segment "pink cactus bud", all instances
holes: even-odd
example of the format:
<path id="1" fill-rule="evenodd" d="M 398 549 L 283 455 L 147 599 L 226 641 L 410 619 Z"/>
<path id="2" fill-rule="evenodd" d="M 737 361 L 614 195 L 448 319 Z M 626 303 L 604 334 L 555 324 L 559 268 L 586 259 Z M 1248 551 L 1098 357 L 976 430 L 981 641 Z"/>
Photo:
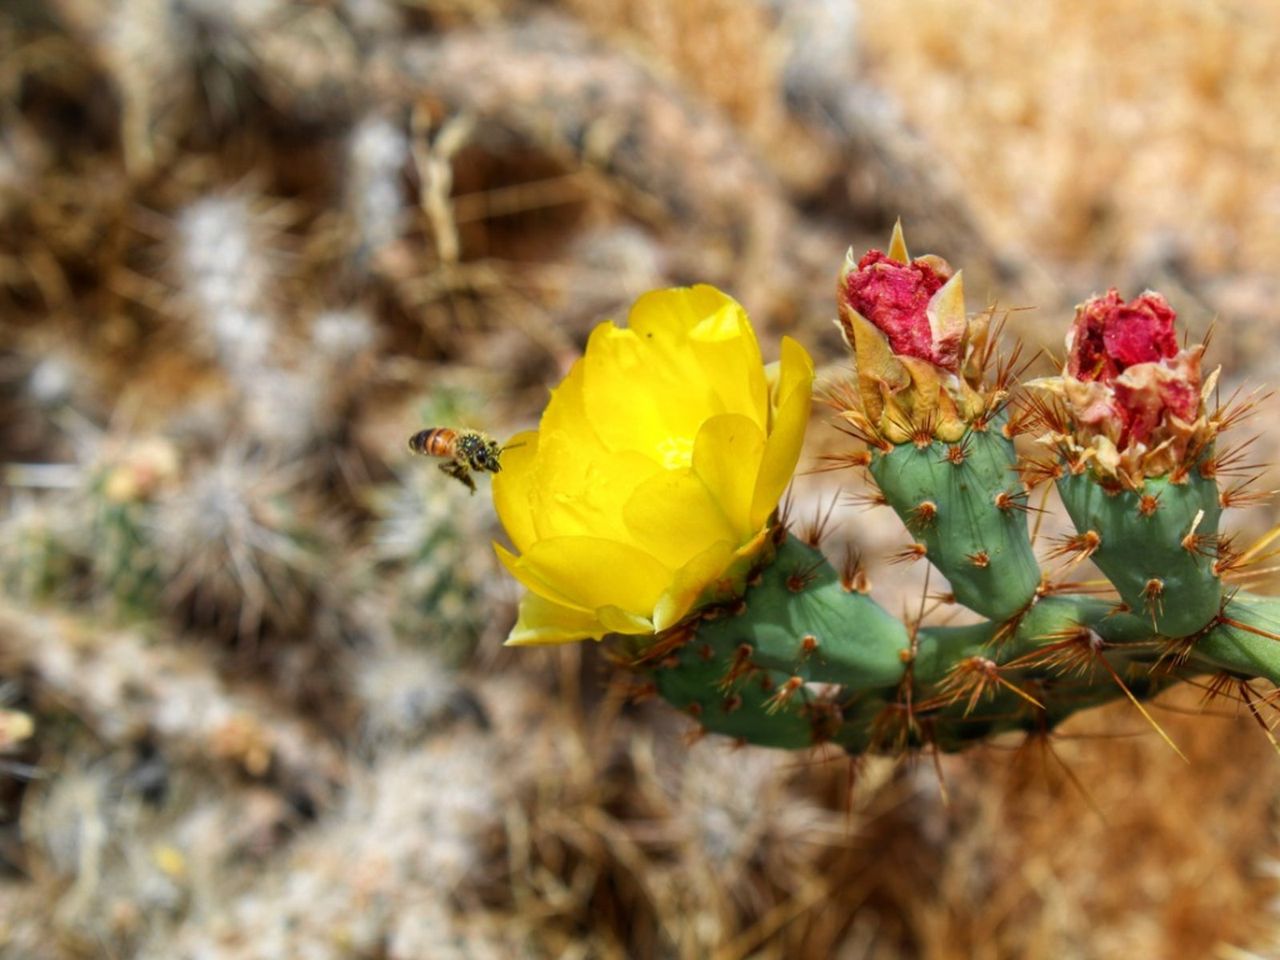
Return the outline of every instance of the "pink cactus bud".
<path id="1" fill-rule="evenodd" d="M 1174 330 L 1175 312 L 1160 294 L 1147 292 L 1128 303 L 1122 301 L 1116 289 L 1111 288 L 1106 295 L 1092 298 L 1077 309 L 1069 347 L 1068 374 L 1082 380 L 1094 380 L 1109 383 L 1130 366 L 1172 358 L 1179 351 Z"/>
<path id="2" fill-rule="evenodd" d="M 1176 313 L 1162 296 L 1151 291 L 1125 303 L 1114 288 L 1079 305 L 1067 343 L 1067 363 L 1062 377 L 1038 382 L 1042 387 L 1055 390 L 1066 400 L 1075 424 L 1075 443 L 1081 448 L 1094 448 L 1098 466 L 1132 484 L 1147 476 L 1160 476 L 1185 464 L 1186 459 L 1201 449 L 1213 426 L 1201 416 L 1202 380 L 1200 368 L 1202 345 L 1180 350 L 1174 328 Z"/>
<path id="3" fill-rule="evenodd" d="M 841 291 L 843 301 L 886 335 L 894 355 L 919 358 L 952 371 L 958 370 L 965 326 L 949 325 L 944 329 L 930 319 L 929 310 L 933 297 L 953 275 L 949 266 L 938 257 L 916 259 L 906 263 L 900 262 L 879 250 L 871 249 L 843 279 Z"/>

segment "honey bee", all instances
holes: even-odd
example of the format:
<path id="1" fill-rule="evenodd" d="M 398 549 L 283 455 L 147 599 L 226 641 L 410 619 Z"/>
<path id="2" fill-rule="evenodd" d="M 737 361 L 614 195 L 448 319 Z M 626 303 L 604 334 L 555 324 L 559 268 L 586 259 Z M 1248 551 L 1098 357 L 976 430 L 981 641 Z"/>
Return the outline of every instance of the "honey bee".
<path id="1" fill-rule="evenodd" d="M 463 483 L 474 494 L 477 489 L 472 472 L 499 473 L 501 468 L 500 455 L 504 448 L 486 434 L 478 430 L 435 427 L 419 431 L 408 440 L 409 449 L 416 454 L 449 459 L 438 466 L 443 472 Z"/>

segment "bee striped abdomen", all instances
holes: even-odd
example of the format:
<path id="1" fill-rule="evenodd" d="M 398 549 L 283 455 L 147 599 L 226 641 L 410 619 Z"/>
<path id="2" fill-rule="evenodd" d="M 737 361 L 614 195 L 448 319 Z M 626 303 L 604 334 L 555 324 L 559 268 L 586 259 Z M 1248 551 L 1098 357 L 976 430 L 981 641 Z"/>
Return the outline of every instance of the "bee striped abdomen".
<path id="1" fill-rule="evenodd" d="M 423 430 L 413 435 L 409 440 L 408 444 L 411 451 L 418 454 L 437 457 L 454 458 L 458 434 L 456 430 L 449 428 L 437 427 Z"/>

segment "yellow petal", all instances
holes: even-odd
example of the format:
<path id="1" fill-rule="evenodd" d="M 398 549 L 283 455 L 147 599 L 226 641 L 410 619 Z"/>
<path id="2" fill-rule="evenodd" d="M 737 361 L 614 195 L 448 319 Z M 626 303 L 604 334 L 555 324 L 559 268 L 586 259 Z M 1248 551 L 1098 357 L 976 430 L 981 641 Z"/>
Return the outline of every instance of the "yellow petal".
<path id="1" fill-rule="evenodd" d="M 710 545 L 677 570 L 670 586 L 659 600 L 655 608 L 653 618 L 654 629 L 658 631 L 664 630 L 678 623 L 689 611 L 699 596 L 725 572 L 734 558 L 735 544 L 727 540 Z"/>
<path id="2" fill-rule="evenodd" d="M 627 542 L 631 539 L 620 507 L 647 478 L 663 471 L 657 463 L 634 451 L 609 452 L 596 448 L 567 430 L 544 431 L 539 436 L 539 454 L 535 472 L 533 499 L 533 522 L 539 539 L 584 535 Z"/>
<path id="3" fill-rule="evenodd" d="M 511 646 L 566 643 L 588 639 L 601 639 L 608 631 L 593 614 L 556 604 L 532 592 L 526 592 L 520 601 L 517 621 L 505 642 Z"/>
<path id="4" fill-rule="evenodd" d="M 571 588 L 572 584 L 554 585 L 543 581 L 527 568 L 521 565 L 521 558 L 497 542 L 492 542 L 492 546 L 500 561 L 508 571 L 531 592 L 559 606 L 582 613 L 595 615 L 593 609 L 583 605 L 571 597 L 569 593 L 561 592 L 561 586 Z"/>
<path id="5" fill-rule="evenodd" d="M 781 346 L 781 372 L 779 384 L 789 387 L 773 415 L 773 424 L 766 442 L 752 496 L 749 523 L 752 530 L 761 527 L 773 510 L 794 473 L 798 463 L 811 408 L 814 371 L 812 360 L 802 346 L 790 338 L 784 337 Z"/>
<path id="6" fill-rule="evenodd" d="M 711 493 L 728 523 L 734 540 L 739 542 L 749 538 L 758 526 L 752 523 L 753 497 L 766 444 L 764 430 L 750 419 L 739 414 L 725 414 L 710 418 L 702 425 L 695 442 L 693 457 L 693 470 Z"/>
<path id="7" fill-rule="evenodd" d="M 736 300 L 707 284 L 657 291 L 645 295 L 637 301 L 628 318 L 630 328 L 662 354 L 678 353 L 689 355 L 696 361 L 700 374 L 697 381 L 710 389 L 713 406 L 704 410 L 708 413 L 739 413 L 751 417 L 763 427 L 766 410 L 766 390 L 758 341 L 744 309 Z"/>
<path id="8" fill-rule="evenodd" d="M 586 414 L 605 447 L 612 451 L 633 450 L 670 465 L 669 449 L 678 449 L 683 439 L 686 459 L 700 421 L 712 404 L 711 393 L 695 356 L 689 349 L 683 331 L 663 331 L 652 335 L 603 323 L 592 332 L 582 364 L 584 372 L 583 395 Z M 662 343 L 654 343 L 661 334 Z"/>
<path id="9" fill-rule="evenodd" d="M 769 366 L 778 372 L 770 378 L 770 393 L 772 409 L 776 410 L 782 403 L 798 387 L 802 386 L 811 393 L 815 372 L 813 361 L 804 348 L 792 338 L 783 336 L 780 348 L 780 359 Z"/>
<path id="10" fill-rule="evenodd" d="M 649 619 L 657 601 L 670 582 L 673 571 L 646 552 L 629 544 L 588 536 L 562 536 L 536 542 L 517 559 L 499 548 L 499 556 L 513 576 L 529 589 L 554 602 L 577 609 L 595 612 L 608 606 Z"/>
<path id="11" fill-rule="evenodd" d="M 587 414 L 585 391 L 587 365 L 580 359 L 553 394 L 541 422 L 536 456 L 528 482 L 532 519 L 538 540 L 558 536 L 589 535 L 609 539 L 628 540 L 619 507 L 629 498 L 633 489 L 661 467 L 652 460 L 634 451 L 613 452 L 602 443 Z"/>
<path id="12" fill-rule="evenodd" d="M 492 479 L 492 496 L 495 508 L 500 521 L 517 550 L 525 550 L 537 537 L 533 512 L 534 480 L 539 438 L 537 431 L 525 431 L 512 438 L 506 445 L 500 459 L 501 469 Z"/>
<path id="13" fill-rule="evenodd" d="M 628 528 L 636 544 L 672 569 L 681 567 L 710 544 L 722 540 L 736 540 L 737 532 L 724 513 L 714 493 L 697 473 L 687 470 L 660 471 L 638 486 L 622 510 Z"/>

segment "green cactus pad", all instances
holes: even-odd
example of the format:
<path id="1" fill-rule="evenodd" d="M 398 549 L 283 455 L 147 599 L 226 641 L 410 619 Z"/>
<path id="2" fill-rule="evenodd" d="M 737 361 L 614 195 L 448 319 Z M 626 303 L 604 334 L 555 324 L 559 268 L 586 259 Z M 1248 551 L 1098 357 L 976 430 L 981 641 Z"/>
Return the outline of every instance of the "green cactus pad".
<path id="1" fill-rule="evenodd" d="M 839 684 L 847 693 L 895 687 L 904 678 L 910 641 L 906 627 L 867 596 L 844 588 L 836 574 L 818 550 L 788 536 L 779 546 L 773 559 L 739 602 L 720 607 L 695 623 L 680 647 L 653 669 L 660 695 L 697 716 L 707 729 L 769 746 L 804 746 L 832 739 L 839 725 L 838 714 L 817 704 L 811 690 L 802 686 L 791 696 L 778 696 L 788 682 Z"/>
<path id="2" fill-rule="evenodd" d="M 1040 570 L 1030 544 L 1023 501 L 1026 493 L 1015 472 L 1016 456 L 1012 442 L 999 431 L 1004 418 L 993 420 L 985 431 L 971 431 L 956 445 L 936 441 L 926 446 L 904 443 L 885 453 L 874 453 L 869 469 L 884 496 L 916 540 L 926 546 L 928 558 L 947 579 L 958 602 L 996 621 L 1012 618 L 1032 600 L 1040 583 Z"/>
<path id="3" fill-rule="evenodd" d="M 1218 613 L 1223 599 L 1223 585 L 1214 570 L 1220 509 L 1217 483 L 1192 469 L 1181 484 L 1172 482 L 1168 477 L 1148 478 L 1140 491 L 1111 491 L 1098 483 L 1086 472 L 1061 478 L 1056 486 L 1079 534 L 1094 532 L 1100 537 L 1091 558 L 1116 588 L 1125 604 L 1162 636 L 1184 637 L 1203 629 Z"/>

